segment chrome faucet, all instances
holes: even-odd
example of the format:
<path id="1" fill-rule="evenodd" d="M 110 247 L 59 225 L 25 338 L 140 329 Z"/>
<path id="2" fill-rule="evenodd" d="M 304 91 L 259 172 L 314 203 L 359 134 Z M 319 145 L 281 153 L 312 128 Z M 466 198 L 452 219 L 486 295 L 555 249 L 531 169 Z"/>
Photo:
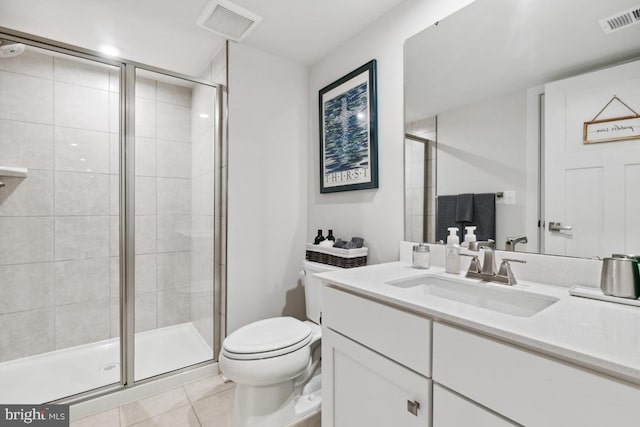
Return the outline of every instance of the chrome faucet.
<path id="1" fill-rule="evenodd" d="M 506 239 L 505 246 L 505 250 L 508 251 L 515 251 L 515 247 L 517 243 L 527 244 L 528 240 L 526 236 L 521 236 L 517 237 L 507 237 Z"/>
<path id="2" fill-rule="evenodd" d="M 481 248 L 485 248 L 483 260 L 482 269 L 479 268 L 479 263 L 477 255 L 470 255 L 473 257 L 465 277 L 470 278 L 476 278 L 485 281 L 491 281 L 511 285 L 517 284 L 517 281 L 510 267 L 510 262 L 527 263 L 523 260 L 511 259 L 503 258 L 501 264 L 499 272 L 496 267 L 495 256 L 495 241 L 490 239 L 487 241 L 470 242 L 468 249 L 477 253 Z"/>
<path id="3" fill-rule="evenodd" d="M 468 249 L 472 251 L 478 251 L 482 248 L 485 248 L 482 267 L 481 274 L 486 274 L 495 275 L 497 272 L 494 253 L 495 247 L 495 240 L 490 239 L 486 241 L 481 241 L 469 242 Z"/>

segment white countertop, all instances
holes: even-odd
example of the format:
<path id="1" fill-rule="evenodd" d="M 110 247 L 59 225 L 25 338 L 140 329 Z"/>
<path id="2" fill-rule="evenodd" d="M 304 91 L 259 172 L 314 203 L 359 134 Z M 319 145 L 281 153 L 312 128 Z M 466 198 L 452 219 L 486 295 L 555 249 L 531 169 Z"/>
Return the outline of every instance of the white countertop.
<path id="1" fill-rule="evenodd" d="M 464 279 L 464 274 L 453 276 L 444 272 L 441 267 L 433 267 L 428 270 L 419 270 L 404 262 L 393 262 L 352 269 L 335 271 L 316 275 L 324 282 L 366 297 L 421 313 L 436 320 L 440 320 L 507 341 L 640 384 L 640 308 L 570 296 L 567 288 L 523 281 L 513 288 L 559 298 L 557 302 L 530 317 L 521 317 L 502 313 L 447 299 L 414 292 L 408 292 L 407 288 L 390 285 L 385 282 L 429 275 L 444 277 L 455 277 L 468 282 L 479 282 L 478 280 Z M 489 283 L 482 286 L 506 287 L 505 285 Z"/>

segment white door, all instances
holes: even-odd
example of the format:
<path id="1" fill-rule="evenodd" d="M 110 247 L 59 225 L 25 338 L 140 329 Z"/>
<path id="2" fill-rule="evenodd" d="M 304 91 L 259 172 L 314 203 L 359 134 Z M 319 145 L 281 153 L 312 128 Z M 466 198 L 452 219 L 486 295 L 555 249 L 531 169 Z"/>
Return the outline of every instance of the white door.
<path id="1" fill-rule="evenodd" d="M 431 387 L 430 380 L 331 330 L 325 329 L 323 333 L 323 404 L 322 427 L 429 427 L 431 407 Z"/>
<path id="2" fill-rule="evenodd" d="M 640 111 L 640 61 L 639 61 L 551 83 L 545 86 L 545 133 L 544 162 L 545 172 L 544 253 L 583 257 L 606 256 L 621 252 L 640 252 L 640 140 L 635 140 L 590 144 L 583 144 L 583 123 L 592 120 L 611 99 L 615 94 L 635 111 Z M 633 113 L 616 100 L 602 112 L 598 119 L 628 116 Z M 549 231 L 552 221 L 571 230 Z"/>

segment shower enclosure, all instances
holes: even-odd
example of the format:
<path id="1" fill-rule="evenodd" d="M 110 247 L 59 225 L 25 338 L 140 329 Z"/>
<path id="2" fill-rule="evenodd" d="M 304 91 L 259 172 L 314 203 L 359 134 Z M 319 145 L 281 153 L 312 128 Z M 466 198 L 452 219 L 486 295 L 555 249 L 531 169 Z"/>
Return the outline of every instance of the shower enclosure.
<path id="1" fill-rule="evenodd" d="M 0 153 L 0 402 L 4 404 L 71 401 L 128 387 L 140 381 L 213 361 L 220 341 L 219 294 L 221 286 L 221 163 L 223 86 L 213 83 L 211 69 L 200 78 L 192 78 L 132 62 L 113 59 L 0 28 Z M 13 49 L 1 49 L 16 42 Z"/>

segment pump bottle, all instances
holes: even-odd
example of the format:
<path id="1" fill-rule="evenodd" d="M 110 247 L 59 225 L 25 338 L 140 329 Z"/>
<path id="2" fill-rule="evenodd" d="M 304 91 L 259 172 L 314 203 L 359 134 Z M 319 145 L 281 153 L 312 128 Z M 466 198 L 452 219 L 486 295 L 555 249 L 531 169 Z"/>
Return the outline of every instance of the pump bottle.
<path id="1" fill-rule="evenodd" d="M 452 274 L 460 274 L 460 252 L 459 237 L 457 236 L 458 228 L 454 227 L 448 227 L 449 234 L 445 250 L 445 272 Z"/>

